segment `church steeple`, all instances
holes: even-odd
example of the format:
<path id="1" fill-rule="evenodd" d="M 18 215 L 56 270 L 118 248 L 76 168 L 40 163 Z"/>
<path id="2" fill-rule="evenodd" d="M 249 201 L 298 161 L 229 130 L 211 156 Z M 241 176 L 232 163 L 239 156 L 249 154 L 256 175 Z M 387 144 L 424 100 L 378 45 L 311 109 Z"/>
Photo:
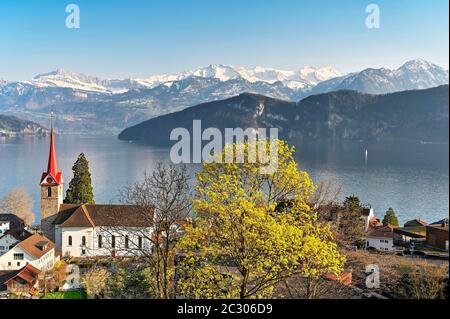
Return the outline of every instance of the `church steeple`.
<path id="1" fill-rule="evenodd" d="M 52 176 L 56 176 L 57 172 L 56 152 L 55 148 L 54 137 L 54 115 L 52 111 L 51 116 L 51 124 L 50 147 L 48 165 L 47 173 L 51 174 Z"/>
<path id="2" fill-rule="evenodd" d="M 41 230 L 47 238 L 54 240 L 55 236 L 55 229 L 53 224 L 52 224 L 56 217 L 63 202 L 63 180 L 61 171 L 58 171 L 57 165 L 55 144 L 54 125 L 54 114 L 51 112 L 51 122 L 50 145 L 47 170 L 43 172 L 40 180 L 41 196 Z"/>
<path id="3" fill-rule="evenodd" d="M 50 141 L 50 145 L 48 161 L 47 171 L 42 174 L 41 185 L 58 185 L 63 184 L 62 173 L 58 171 L 57 167 L 56 152 L 55 146 L 54 127 L 54 114 L 52 111 L 51 116 L 51 124 Z"/>

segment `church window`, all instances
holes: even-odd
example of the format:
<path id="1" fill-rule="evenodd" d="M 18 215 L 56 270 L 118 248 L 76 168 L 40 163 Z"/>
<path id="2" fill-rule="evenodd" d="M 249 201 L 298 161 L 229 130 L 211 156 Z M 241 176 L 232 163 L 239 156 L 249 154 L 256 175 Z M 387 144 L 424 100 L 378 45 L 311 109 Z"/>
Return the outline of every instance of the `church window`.
<path id="1" fill-rule="evenodd" d="M 82 236 L 82 246 L 86 246 L 86 237 L 84 236 Z"/>
<path id="2" fill-rule="evenodd" d="M 100 235 L 98 235 L 98 248 L 102 248 L 102 236 Z"/>
<path id="3" fill-rule="evenodd" d="M 72 246 L 72 236 L 68 236 L 68 246 Z"/>
<path id="4" fill-rule="evenodd" d="M 47 193 L 48 197 L 52 197 L 52 191 L 51 187 L 48 187 L 47 189 Z"/>
<path id="5" fill-rule="evenodd" d="M 116 239 L 114 235 L 113 235 L 111 239 L 111 247 L 114 248 L 115 248 L 115 239 Z"/>
<path id="6" fill-rule="evenodd" d="M 141 248 L 142 248 L 142 238 L 140 235 L 138 238 L 138 247 Z"/>
<path id="7" fill-rule="evenodd" d="M 127 234 L 125 237 L 125 248 L 127 248 L 128 250 L 129 246 L 129 237 Z"/>

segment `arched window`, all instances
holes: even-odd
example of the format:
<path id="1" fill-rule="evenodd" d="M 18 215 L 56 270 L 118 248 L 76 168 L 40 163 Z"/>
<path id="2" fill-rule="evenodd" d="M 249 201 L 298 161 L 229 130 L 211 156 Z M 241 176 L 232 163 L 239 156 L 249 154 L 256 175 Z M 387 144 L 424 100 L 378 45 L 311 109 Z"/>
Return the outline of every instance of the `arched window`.
<path id="1" fill-rule="evenodd" d="M 102 236 L 100 235 L 98 235 L 98 248 L 102 248 Z"/>
<path id="2" fill-rule="evenodd" d="M 82 236 L 82 246 L 86 246 L 86 237 L 84 236 Z"/>
<path id="3" fill-rule="evenodd" d="M 114 235 L 112 235 L 111 242 L 111 247 L 114 248 L 115 248 L 115 239 L 116 239 Z"/>
<path id="4" fill-rule="evenodd" d="M 72 236 L 68 236 L 68 246 L 72 246 Z"/>
<path id="5" fill-rule="evenodd" d="M 138 238 L 138 248 L 142 248 L 142 238 L 140 235 Z"/>
<path id="6" fill-rule="evenodd" d="M 52 191 L 51 187 L 47 187 L 47 193 L 48 197 L 52 197 Z"/>

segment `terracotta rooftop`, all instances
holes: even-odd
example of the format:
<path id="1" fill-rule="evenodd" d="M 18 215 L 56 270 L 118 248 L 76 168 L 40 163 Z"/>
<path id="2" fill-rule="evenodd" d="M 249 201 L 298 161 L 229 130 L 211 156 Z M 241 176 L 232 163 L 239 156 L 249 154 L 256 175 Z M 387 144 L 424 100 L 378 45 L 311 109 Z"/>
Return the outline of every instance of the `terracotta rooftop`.
<path id="1" fill-rule="evenodd" d="M 366 237 L 379 238 L 393 238 L 393 233 L 394 235 L 393 229 L 394 231 L 395 227 L 388 225 L 390 226 L 379 227 L 374 229 L 367 233 Z"/>
<path id="2" fill-rule="evenodd" d="M 107 205 L 87 204 L 77 205 L 62 205 L 54 224 L 63 227 L 95 227 L 100 226 L 143 227 L 147 227 L 151 226 L 151 221 L 148 212 L 143 211 L 140 206 L 132 205 Z"/>
<path id="3" fill-rule="evenodd" d="M 413 226 L 415 227 L 410 226 L 410 227 L 395 228 L 394 231 L 395 233 L 413 238 L 425 238 L 426 236 L 426 227 L 424 226 Z"/>
<path id="4" fill-rule="evenodd" d="M 404 225 L 404 227 L 411 227 L 420 226 L 424 226 L 428 225 L 428 223 L 419 219 L 412 219 L 414 220 L 407 221 Z"/>
<path id="5" fill-rule="evenodd" d="M 55 247 L 54 243 L 44 236 L 39 234 L 33 234 L 33 235 L 22 241 L 17 244 L 16 247 L 19 247 L 28 253 L 36 258 L 40 258 L 51 250 Z"/>
<path id="6" fill-rule="evenodd" d="M 28 283 L 32 283 L 36 281 L 37 277 L 40 272 L 41 271 L 34 267 L 30 264 L 28 264 L 19 270 L 14 272 L 15 273 L 10 274 L 10 276 L 7 280 L 2 283 L 6 284 L 10 281 L 18 277 L 22 279 Z"/>

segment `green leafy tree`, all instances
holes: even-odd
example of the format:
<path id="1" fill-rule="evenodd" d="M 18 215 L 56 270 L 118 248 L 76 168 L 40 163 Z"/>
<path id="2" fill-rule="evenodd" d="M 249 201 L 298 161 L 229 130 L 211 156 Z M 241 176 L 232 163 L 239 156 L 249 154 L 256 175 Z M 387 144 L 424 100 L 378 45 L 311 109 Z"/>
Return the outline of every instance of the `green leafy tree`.
<path id="1" fill-rule="evenodd" d="M 94 204 L 94 197 L 92 185 L 91 180 L 91 175 L 89 171 L 89 163 L 82 152 L 78 157 L 72 168 L 73 172 L 73 179 L 69 182 L 69 187 L 66 193 L 65 203 L 74 204 L 86 204 L 84 203 Z"/>
<path id="2" fill-rule="evenodd" d="M 383 225 L 386 226 L 390 225 L 393 226 L 399 226 L 398 218 L 397 217 L 393 208 L 389 208 L 386 213 L 383 219 Z"/>

